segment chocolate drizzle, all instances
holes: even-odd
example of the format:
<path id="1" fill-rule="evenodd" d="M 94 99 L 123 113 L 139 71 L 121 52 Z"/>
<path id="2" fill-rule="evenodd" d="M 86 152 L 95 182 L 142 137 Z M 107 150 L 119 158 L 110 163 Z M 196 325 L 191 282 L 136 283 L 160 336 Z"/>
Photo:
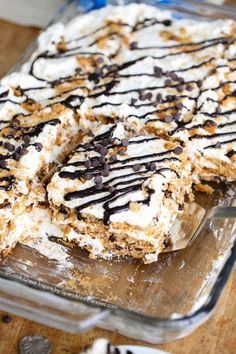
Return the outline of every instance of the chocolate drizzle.
<path id="1" fill-rule="evenodd" d="M 166 150 L 163 146 L 163 151 L 158 150 L 156 153 L 135 153 L 137 145 L 138 151 L 142 151 L 141 145 L 146 147 L 147 152 L 149 144 L 160 144 L 160 138 L 151 136 L 139 137 L 133 138 L 129 140 L 120 140 L 114 135 L 116 124 L 103 133 L 95 137 L 88 143 L 79 146 L 76 150 L 72 161 L 65 165 L 59 173 L 59 177 L 63 179 L 76 180 L 84 181 L 89 173 L 89 179 L 94 179 L 95 183 L 89 182 L 87 187 L 74 191 L 65 194 L 64 198 L 66 202 L 75 201 L 77 205 L 75 207 L 78 217 L 81 218 L 83 210 L 90 206 L 97 205 L 102 205 L 104 216 L 104 222 L 107 226 L 110 221 L 110 217 L 115 214 L 130 209 L 131 194 L 145 189 L 144 198 L 135 200 L 137 204 L 149 204 L 151 196 L 154 192 L 145 186 L 144 182 L 153 176 L 158 175 L 165 179 L 167 173 L 172 173 L 179 179 L 178 172 L 170 167 L 171 163 L 179 163 L 179 159 L 175 153 L 175 149 Z M 106 157 L 101 159 L 99 156 L 103 146 L 107 149 Z M 108 171 L 105 178 L 100 177 L 104 168 Z M 129 151 L 129 146 L 135 152 L 130 156 L 126 156 Z M 93 167 L 94 161 L 98 161 L 97 167 Z M 116 159 L 110 159 L 117 153 Z M 120 153 L 124 150 L 124 155 Z M 91 160 L 91 164 L 86 163 Z M 139 165 L 139 170 L 135 167 Z M 127 201 L 123 200 L 126 196 Z"/>

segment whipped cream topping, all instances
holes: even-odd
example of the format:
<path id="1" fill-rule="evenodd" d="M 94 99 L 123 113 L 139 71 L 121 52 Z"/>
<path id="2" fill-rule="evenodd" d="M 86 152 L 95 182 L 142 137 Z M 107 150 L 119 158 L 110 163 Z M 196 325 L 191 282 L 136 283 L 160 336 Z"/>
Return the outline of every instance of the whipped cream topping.
<path id="1" fill-rule="evenodd" d="M 105 224 L 120 222 L 143 227 L 154 226 L 157 217 L 159 222 L 169 228 L 169 224 L 175 215 L 175 210 L 169 210 L 164 205 L 163 200 L 168 190 L 168 185 L 182 177 L 182 172 L 180 168 L 182 161 L 181 155 L 184 151 L 179 144 L 169 143 L 155 136 L 141 136 L 129 137 L 121 124 L 102 127 L 91 141 L 78 146 L 70 160 L 53 177 L 48 187 L 48 194 L 54 205 L 63 205 L 70 209 L 75 209 L 77 214 L 84 216 L 89 215 L 99 219 L 103 219 Z"/>

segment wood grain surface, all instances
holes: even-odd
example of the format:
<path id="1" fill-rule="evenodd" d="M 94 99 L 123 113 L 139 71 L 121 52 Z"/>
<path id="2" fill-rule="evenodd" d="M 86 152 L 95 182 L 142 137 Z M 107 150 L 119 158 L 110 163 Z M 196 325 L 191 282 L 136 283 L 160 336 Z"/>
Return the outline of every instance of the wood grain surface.
<path id="1" fill-rule="evenodd" d="M 231 277 L 214 313 L 212 317 L 192 334 L 185 338 L 168 344 L 158 345 L 156 347 L 170 352 L 174 354 L 236 354 L 236 271 Z M 144 344 L 124 337 L 118 334 L 98 329 L 95 329 L 83 334 L 74 335 L 44 326 L 12 315 L 12 321 L 6 325 L 2 320 L 3 316 L 7 313 L 0 312 L 0 354 L 14 354 L 18 353 L 19 340 L 26 335 L 40 334 L 45 336 L 53 343 L 53 354 L 78 354 L 87 345 L 91 343 L 95 338 L 104 337 L 108 338 L 115 344 Z M 23 51 L 37 34 L 38 30 L 34 28 L 26 28 L 2 21 L 0 21 L 0 76 L 6 73 Z"/>

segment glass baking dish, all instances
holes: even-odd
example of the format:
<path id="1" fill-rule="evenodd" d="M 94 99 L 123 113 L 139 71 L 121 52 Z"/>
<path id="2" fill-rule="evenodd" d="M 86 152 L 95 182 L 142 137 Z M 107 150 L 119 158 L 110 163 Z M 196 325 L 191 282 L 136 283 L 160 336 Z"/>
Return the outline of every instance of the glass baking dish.
<path id="1" fill-rule="evenodd" d="M 200 229 L 198 236 L 191 245 L 183 250 L 162 254 L 157 262 L 149 265 L 144 265 L 137 261 L 125 259 L 109 261 L 89 259 L 86 251 L 68 248 L 55 242 L 53 238 L 41 240 L 43 252 L 38 251 L 38 244 L 18 245 L 12 254 L 3 260 L 0 267 L 0 308 L 41 323 L 73 333 L 84 331 L 96 326 L 115 331 L 127 336 L 152 343 L 162 343 L 186 336 L 208 319 L 214 309 L 232 270 L 236 259 L 235 223 L 236 215 L 236 189 L 234 184 L 214 186 L 217 191 L 212 195 L 198 193 L 195 200 L 207 210 Z M 236 11 L 231 8 L 201 4 L 190 1 L 151 1 L 137 1 L 173 10 L 174 17 L 185 17 L 210 18 L 226 17 L 236 18 Z M 77 14 L 89 11 L 95 6 L 93 1 L 70 1 L 57 14 L 52 23 L 57 21 L 66 22 Z M 35 47 L 35 42 L 26 52 L 12 70 L 17 70 L 28 59 Z M 109 1 L 113 5 L 133 2 L 131 1 Z M 51 254 L 53 244 L 55 255 Z"/>

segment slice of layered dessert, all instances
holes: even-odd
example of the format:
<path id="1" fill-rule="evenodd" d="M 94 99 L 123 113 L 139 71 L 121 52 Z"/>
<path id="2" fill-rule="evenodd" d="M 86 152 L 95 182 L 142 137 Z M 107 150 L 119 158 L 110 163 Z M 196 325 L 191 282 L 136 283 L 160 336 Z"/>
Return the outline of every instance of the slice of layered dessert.
<path id="1" fill-rule="evenodd" d="M 65 157 L 65 152 L 69 147 L 71 148 L 75 135 L 78 141 L 79 130 L 78 123 L 72 111 L 60 104 L 56 104 L 29 114 L 19 114 L 11 118 L 6 115 L 4 120 L 0 120 L 0 220 L 1 224 L 0 243 L 0 253 L 6 254 L 19 240 L 26 236 L 26 218 L 24 213 L 37 205 L 45 203 L 45 193 L 42 181 L 47 175 L 55 164 Z"/>
<path id="2" fill-rule="evenodd" d="M 211 180 L 236 181 L 236 86 L 236 61 L 222 60 L 221 65 L 204 81 L 197 104 L 198 107 L 197 112 L 190 123 L 185 125 L 181 130 L 174 132 L 180 139 L 187 134 L 190 144 L 189 155 L 193 163 L 196 179 Z"/>
<path id="3" fill-rule="evenodd" d="M 95 257 L 130 256 L 136 258 L 142 258 L 146 263 L 155 261 L 159 253 L 163 251 L 168 243 L 169 231 L 177 216 L 181 213 L 191 193 L 191 168 L 187 158 L 185 149 L 177 143 L 172 143 L 152 135 L 146 135 L 130 136 L 121 124 L 100 127 L 96 135 L 88 141 L 78 146 L 67 163 L 54 175 L 47 189 L 54 220 L 61 228 L 65 238 L 86 249 Z"/>

